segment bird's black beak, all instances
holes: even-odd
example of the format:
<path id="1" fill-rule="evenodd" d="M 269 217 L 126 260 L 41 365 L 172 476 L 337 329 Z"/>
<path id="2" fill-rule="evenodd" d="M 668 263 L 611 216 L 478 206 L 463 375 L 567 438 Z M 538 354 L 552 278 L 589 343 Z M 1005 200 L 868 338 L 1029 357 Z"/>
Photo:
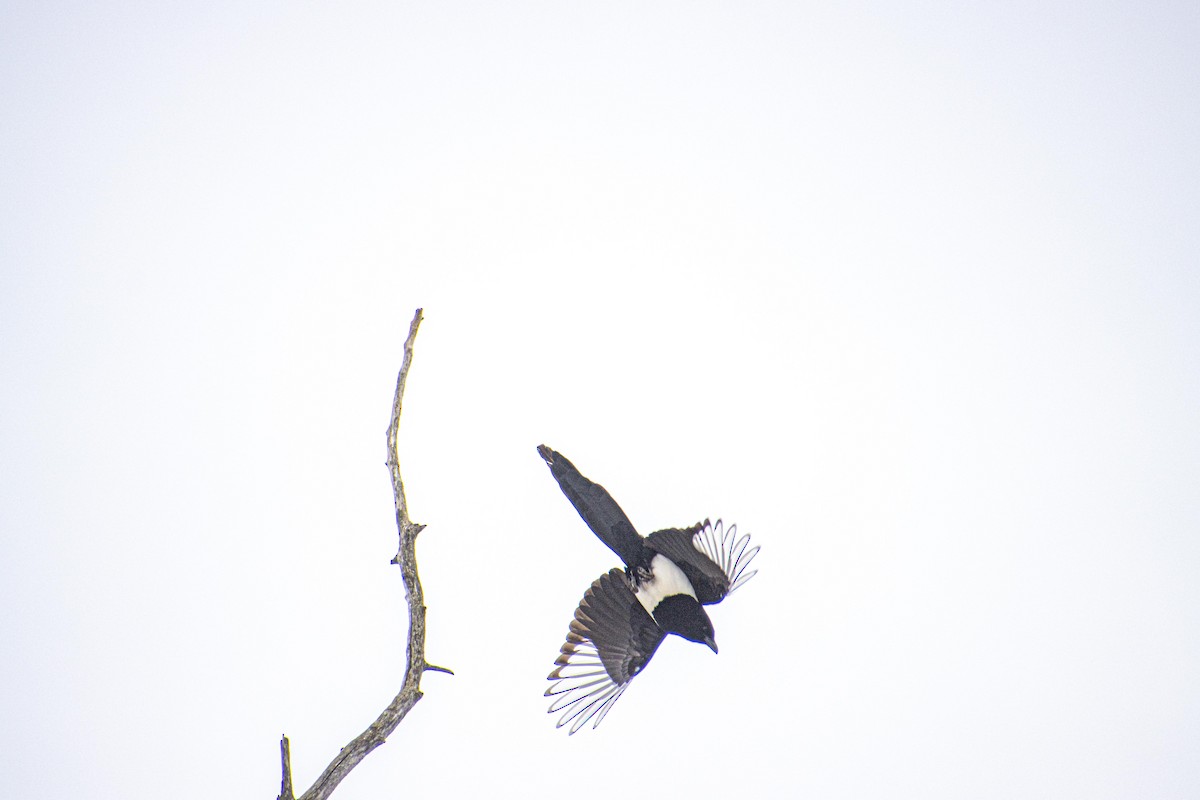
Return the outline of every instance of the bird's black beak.
<path id="1" fill-rule="evenodd" d="M 714 653 L 718 653 L 718 648 L 714 638 L 711 636 L 705 637 L 704 643 L 711 648 Z"/>

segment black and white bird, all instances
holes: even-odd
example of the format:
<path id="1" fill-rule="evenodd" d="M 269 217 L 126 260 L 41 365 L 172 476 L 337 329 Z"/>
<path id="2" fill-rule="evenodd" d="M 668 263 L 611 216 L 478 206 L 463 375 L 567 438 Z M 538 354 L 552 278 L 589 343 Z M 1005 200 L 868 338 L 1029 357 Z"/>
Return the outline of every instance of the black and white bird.
<path id="1" fill-rule="evenodd" d="M 721 521 L 698 523 L 687 528 L 668 529 L 641 536 L 605 488 L 587 479 L 561 454 L 542 444 L 537 448 L 562 490 L 595 535 L 620 557 L 626 569 L 614 568 L 594 581 L 579 604 L 549 679 L 554 682 L 544 695 L 554 698 L 548 712 L 563 712 L 556 724 L 575 733 L 591 720 L 596 728 L 636 676 L 641 672 L 669 633 L 717 649 L 713 626 L 703 606 L 720 602 L 757 573 L 747 569 L 760 547 L 749 547 L 749 535 L 737 536 L 736 525 L 725 529 Z"/>

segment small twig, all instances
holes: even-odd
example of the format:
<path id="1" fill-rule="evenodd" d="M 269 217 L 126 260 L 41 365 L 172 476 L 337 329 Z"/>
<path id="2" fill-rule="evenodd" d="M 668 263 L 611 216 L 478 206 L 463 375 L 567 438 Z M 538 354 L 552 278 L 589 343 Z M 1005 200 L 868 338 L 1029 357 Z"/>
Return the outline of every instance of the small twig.
<path id="1" fill-rule="evenodd" d="M 285 734 L 281 741 L 281 765 L 282 773 L 281 792 L 276 800 L 295 800 L 293 791 L 291 766 L 290 761 L 290 742 Z"/>
<path id="2" fill-rule="evenodd" d="M 413 354 L 413 344 L 422 318 L 422 309 L 418 308 L 411 322 L 395 392 L 390 423 L 387 432 L 387 464 L 391 476 L 399 537 L 399 550 L 391 562 L 399 565 L 406 592 L 409 617 L 407 664 L 401 690 L 388 706 L 370 726 L 341 750 L 310 789 L 299 800 L 325 800 L 345 776 L 389 736 L 423 695 L 418 686 L 425 669 L 453 674 L 450 670 L 427 664 L 424 653 L 425 643 L 425 609 L 422 587 L 418 576 L 415 552 L 416 537 L 426 526 L 410 521 L 399 465 L 397 441 L 404 389 Z M 284 788 L 289 794 L 280 800 L 290 800 L 290 759 L 287 740 L 284 736 Z"/>

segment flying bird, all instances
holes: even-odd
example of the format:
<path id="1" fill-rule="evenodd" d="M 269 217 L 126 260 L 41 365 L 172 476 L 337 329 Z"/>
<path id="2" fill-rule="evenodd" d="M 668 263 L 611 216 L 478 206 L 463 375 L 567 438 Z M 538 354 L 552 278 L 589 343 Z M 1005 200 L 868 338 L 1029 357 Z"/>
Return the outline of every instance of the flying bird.
<path id="1" fill-rule="evenodd" d="M 749 535 L 737 536 L 736 527 L 706 520 L 686 528 L 671 528 L 641 536 L 607 490 L 586 478 L 565 457 L 543 444 L 537 448 L 562 490 L 593 533 L 619 557 L 626 568 L 614 568 L 593 582 L 582 598 L 549 678 L 553 683 L 544 695 L 553 699 L 548 713 L 562 712 L 556 727 L 568 726 L 572 735 L 593 719 L 596 728 L 633 680 L 644 669 L 668 633 L 717 649 L 713 625 L 703 606 L 718 603 L 757 574 L 747 569 L 760 547 L 749 547 Z"/>

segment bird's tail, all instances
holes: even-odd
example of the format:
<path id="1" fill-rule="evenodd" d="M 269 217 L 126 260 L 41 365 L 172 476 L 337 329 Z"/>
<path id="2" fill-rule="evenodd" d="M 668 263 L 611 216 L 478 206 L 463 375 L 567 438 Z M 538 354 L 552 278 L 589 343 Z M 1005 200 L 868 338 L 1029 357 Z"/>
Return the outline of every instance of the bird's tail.
<path id="1" fill-rule="evenodd" d="M 582 475 L 567 458 L 545 445 L 539 445 L 537 451 L 546 462 L 563 492 L 595 535 L 621 558 L 628 568 L 637 566 L 643 547 L 642 538 L 614 499 L 602 486 L 591 481 Z"/>

